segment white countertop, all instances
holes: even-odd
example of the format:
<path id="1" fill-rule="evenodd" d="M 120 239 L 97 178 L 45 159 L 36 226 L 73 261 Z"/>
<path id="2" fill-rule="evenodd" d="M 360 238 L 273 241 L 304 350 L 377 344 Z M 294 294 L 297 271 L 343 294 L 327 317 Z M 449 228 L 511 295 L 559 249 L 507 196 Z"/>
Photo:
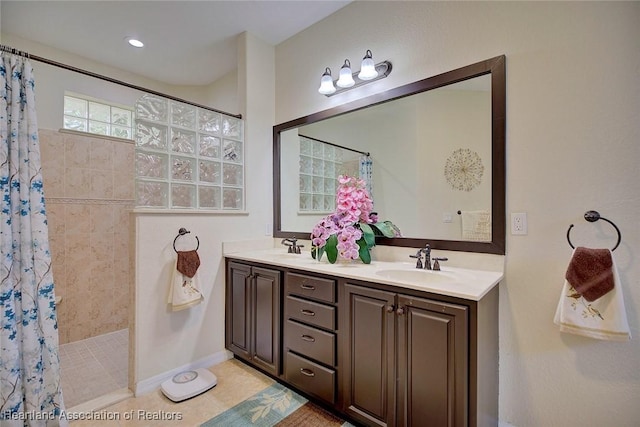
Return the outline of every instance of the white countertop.
<path id="1" fill-rule="evenodd" d="M 286 252 L 286 248 L 275 248 L 256 250 L 240 250 L 236 252 L 225 253 L 224 257 L 261 263 L 270 265 L 295 269 L 303 271 L 390 285 L 401 288 L 412 289 L 471 300 L 478 301 L 503 279 L 503 273 L 498 271 L 486 271 L 441 265 L 441 272 L 415 269 L 415 262 L 405 262 L 373 261 L 369 264 L 365 264 L 357 260 L 353 262 L 345 262 L 339 261 L 334 264 L 328 262 L 326 256 L 319 262 L 313 259 L 308 252 L 300 254 L 290 254 Z"/>

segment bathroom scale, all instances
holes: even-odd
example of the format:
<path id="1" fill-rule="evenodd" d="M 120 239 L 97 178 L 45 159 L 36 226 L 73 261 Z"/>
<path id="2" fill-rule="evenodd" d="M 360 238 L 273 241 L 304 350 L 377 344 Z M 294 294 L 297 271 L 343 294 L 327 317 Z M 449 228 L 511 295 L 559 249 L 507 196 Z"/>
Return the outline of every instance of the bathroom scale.
<path id="1" fill-rule="evenodd" d="M 207 369 L 200 368 L 193 370 L 185 371 L 174 375 L 171 379 L 167 380 L 161 384 L 161 390 L 166 397 L 175 402 L 179 402 L 190 398 L 200 394 L 214 387 L 217 383 L 217 379 L 215 375 Z"/>

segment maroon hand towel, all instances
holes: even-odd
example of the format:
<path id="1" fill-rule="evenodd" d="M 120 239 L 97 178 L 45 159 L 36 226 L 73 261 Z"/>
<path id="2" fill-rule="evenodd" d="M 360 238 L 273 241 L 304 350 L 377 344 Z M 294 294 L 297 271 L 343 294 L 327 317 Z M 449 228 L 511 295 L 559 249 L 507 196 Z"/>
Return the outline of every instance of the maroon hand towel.
<path id="1" fill-rule="evenodd" d="M 176 267 L 179 272 L 190 278 L 194 276 L 200 264 L 200 260 L 196 250 L 192 250 L 190 251 L 177 251 L 177 255 L 178 254 Z"/>
<path id="2" fill-rule="evenodd" d="M 608 249 L 591 249 L 583 247 L 577 247 L 574 252 L 566 273 L 565 278 L 578 293 L 588 301 L 593 301 L 603 296 L 614 288 L 613 264 L 611 253 Z"/>

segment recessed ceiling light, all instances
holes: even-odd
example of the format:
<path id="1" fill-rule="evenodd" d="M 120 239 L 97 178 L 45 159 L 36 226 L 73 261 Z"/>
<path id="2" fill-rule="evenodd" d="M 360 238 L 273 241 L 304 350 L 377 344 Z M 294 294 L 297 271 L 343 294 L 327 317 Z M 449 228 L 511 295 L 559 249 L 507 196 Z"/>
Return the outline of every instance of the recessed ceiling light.
<path id="1" fill-rule="evenodd" d="M 129 40 L 128 38 L 128 43 L 132 46 L 137 47 L 135 48 L 140 48 L 144 46 L 144 43 L 136 39 L 132 38 L 130 38 Z"/>

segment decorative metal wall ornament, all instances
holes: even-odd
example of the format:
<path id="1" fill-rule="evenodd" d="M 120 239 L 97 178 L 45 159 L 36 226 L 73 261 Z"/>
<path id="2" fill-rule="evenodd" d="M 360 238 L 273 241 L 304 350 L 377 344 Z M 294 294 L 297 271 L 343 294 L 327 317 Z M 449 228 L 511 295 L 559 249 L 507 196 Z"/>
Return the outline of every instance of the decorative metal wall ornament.
<path id="1" fill-rule="evenodd" d="M 476 152 L 469 149 L 461 149 L 454 150 L 447 160 L 445 166 L 444 174 L 447 181 L 454 189 L 458 190 L 471 191 L 481 183 L 484 170 L 481 157 Z"/>

